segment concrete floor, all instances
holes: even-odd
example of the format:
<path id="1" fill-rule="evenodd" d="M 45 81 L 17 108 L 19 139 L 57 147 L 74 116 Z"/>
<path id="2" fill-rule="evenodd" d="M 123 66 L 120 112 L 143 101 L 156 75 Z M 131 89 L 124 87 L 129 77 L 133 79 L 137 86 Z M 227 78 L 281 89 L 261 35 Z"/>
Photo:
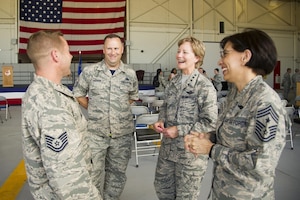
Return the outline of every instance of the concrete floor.
<path id="1" fill-rule="evenodd" d="M 276 171 L 275 188 L 276 200 L 296 200 L 300 198 L 300 129 L 300 124 L 294 124 L 293 129 L 294 132 L 299 135 L 294 138 L 294 150 L 290 150 L 290 144 L 288 141 L 280 160 L 280 161 Z M 18 164 L 22 158 L 21 133 L 21 110 L 20 106 L 12 106 L 10 107 L 12 118 L 2 124 L 0 123 L 0 185 L 2 185 L 14 169 Z M 132 158 L 130 161 L 127 171 L 128 179 L 123 193 L 120 200 L 157 200 L 153 186 L 154 174 L 157 156 L 144 157 L 139 158 L 139 167 L 135 168 L 135 162 L 134 153 Z M 212 164 L 210 161 L 207 172 L 203 182 L 200 196 L 198 200 L 206 200 L 209 192 L 212 174 Z M 20 200 L 31 200 L 33 199 L 29 191 L 27 183 L 25 183 L 15 199 Z M 4 117 L 4 111 L 0 111 L 1 116 Z"/>

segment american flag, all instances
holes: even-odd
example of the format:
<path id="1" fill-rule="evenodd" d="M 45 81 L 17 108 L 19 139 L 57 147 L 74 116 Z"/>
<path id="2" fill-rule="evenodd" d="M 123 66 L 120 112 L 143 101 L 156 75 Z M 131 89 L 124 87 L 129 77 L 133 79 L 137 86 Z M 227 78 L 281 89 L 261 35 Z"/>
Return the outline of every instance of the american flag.
<path id="1" fill-rule="evenodd" d="M 25 54 L 28 40 L 31 34 L 39 30 L 51 29 L 56 30 L 60 30 L 63 34 L 69 45 L 71 54 L 77 55 L 80 50 L 84 54 L 102 54 L 104 36 L 110 33 L 118 34 L 122 38 L 124 38 L 124 32 L 125 10 L 126 0 L 20 0 L 20 11 L 19 34 L 19 54 Z"/>

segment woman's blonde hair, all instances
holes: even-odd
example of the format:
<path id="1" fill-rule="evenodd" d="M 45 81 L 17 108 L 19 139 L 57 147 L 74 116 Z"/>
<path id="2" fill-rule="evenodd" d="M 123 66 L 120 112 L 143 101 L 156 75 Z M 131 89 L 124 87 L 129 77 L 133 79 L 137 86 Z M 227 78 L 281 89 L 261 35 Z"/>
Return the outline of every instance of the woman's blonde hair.
<path id="1" fill-rule="evenodd" d="M 191 36 L 182 39 L 178 41 L 178 47 L 182 45 L 183 43 L 188 42 L 190 43 L 193 51 L 196 57 L 197 56 L 199 59 L 199 60 L 195 65 L 196 70 L 198 68 L 203 64 L 203 60 L 205 55 L 205 46 L 203 42 Z"/>

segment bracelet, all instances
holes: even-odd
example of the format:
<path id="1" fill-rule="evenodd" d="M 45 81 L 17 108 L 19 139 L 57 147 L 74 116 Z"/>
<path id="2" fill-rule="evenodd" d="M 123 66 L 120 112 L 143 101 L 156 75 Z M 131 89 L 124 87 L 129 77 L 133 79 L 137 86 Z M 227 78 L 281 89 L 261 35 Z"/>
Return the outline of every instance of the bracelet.
<path id="1" fill-rule="evenodd" d="M 215 144 L 214 143 L 211 147 L 211 148 L 210 150 L 208 155 L 211 159 L 211 156 L 212 150 Z"/>

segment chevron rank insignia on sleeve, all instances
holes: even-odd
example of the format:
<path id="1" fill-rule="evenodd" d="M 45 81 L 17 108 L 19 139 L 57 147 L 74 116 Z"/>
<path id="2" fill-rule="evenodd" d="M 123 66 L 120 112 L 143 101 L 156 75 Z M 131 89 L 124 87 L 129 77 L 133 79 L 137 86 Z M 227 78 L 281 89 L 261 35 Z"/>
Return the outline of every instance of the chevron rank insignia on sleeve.
<path id="1" fill-rule="evenodd" d="M 255 133 L 260 140 L 264 142 L 267 142 L 275 138 L 278 124 L 279 118 L 278 114 L 274 111 L 274 109 L 270 104 L 269 106 L 265 108 L 258 111 L 256 117 L 256 122 Z"/>
<path id="2" fill-rule="evenodd" d="M 46 144 L 46 148 L 47 147 L 55 152 L 59 153 L 60 152 L 68 145 L 68 141 L 67 132 L 62 133 L 58 138 L 51 137 L 53 136 L 45 135 Z"/>

